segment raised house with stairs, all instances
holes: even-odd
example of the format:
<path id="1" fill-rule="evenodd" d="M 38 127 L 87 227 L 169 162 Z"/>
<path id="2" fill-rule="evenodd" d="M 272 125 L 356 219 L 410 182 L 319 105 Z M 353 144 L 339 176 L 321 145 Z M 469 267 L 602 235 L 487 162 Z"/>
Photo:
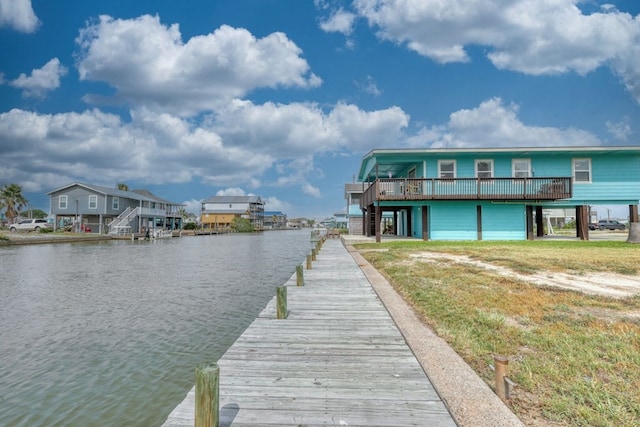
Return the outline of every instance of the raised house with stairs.
<path id="1" fill-rule="evenodd" d="M 48 192 L 50 199 L 50 214 L 54 216 L 54 225 L 55 229 L 68 227 L 75 231 L 116 235 L 126 235 L 143 232 L 147 229 L 162 229 L 169 230 L 180 229 L 182 220 L 180 212 L 184 205 L 164 200 L 146 190 L 123 191 L 119 189 L 75 182 Z"/>

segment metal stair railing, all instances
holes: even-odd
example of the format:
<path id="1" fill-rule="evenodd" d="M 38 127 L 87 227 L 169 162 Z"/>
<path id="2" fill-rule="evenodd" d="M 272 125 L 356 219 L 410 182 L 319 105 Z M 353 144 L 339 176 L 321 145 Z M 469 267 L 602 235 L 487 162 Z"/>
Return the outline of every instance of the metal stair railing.
<path id="1" fill-rule="evenodd" d="M 118 216 L 118 217 L 108 224 L 109 230 L 109 234 L 113 234 L 117 235 L 126 234 L 132 230 L 129 224 L 139 213 L 139 207 L 133 208 L 129 207 Z"/>

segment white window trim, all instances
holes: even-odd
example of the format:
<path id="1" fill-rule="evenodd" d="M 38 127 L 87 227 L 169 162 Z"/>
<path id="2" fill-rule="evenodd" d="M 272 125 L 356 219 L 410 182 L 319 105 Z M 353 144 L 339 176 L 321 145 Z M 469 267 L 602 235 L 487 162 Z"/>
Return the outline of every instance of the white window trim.
<path id="1" fill-rule="evenodd" d="M 516 172 L 523 172 L 520 170 L 521 171 L 516 171 L 515 166 L 517 161 L 518 162 L 527 162 L 528 166 L 527 174 L 527 178 L 532 177 L 532 173 L 531 160 L 528 158 L 515 158 L 513 159 L 512 160 L 512 177 L 517 178 L 523 178 L 521 177 L 516 177 Z"/>
<path id="2" fill-rule="evenodd" d="M 98 207 L 98 199 L 97 195 L 89 195 L 88 200 L 88 209 L 97 209 Z M 94 201 L 95 205 L 96 206 L 92 206 L 92 201 Z"/>
<path id="3" fill-rule="evenodd" d="M 442 160 L 438 160 L 438 178 L 445 179 L 450 179 L 448 178 L 443 178 L 442 175 L 441 165 L 444 163 L 453 163 L 453 176 L 454 180 L 457 176 L 457 164 L 456 160 L 448 160 L 444 159 Z"/>
<path id="4" fill-rule="evenodd" d="M 68 209 L 68 196 L 66 195 L 63 195 L 59 196 L 59 201 L 58 208 L 60 209 L 64 209 L 64 210 Z"/>
<path id="5" fill-rule="evenodd" d="M 112 201 L 112 209 L 115 210 L 119 210 L 119 197 L 117 196 L 113 196 Z"/>
<path id="6" fill-rule="evenodd" d="M 494 177 L 494 163 L 493 159 L 476 159 L 474 163 L 475 173 L 475 177 L 479 179 L 479 175 L 478 164 L 481 162 L 486 162 L 490 164 L 491 168 L 489 177 L 484 177 L 481 179 L 489 179 Z M 487 171 L 482 171 L 485 172 Z"/>
<path id="7" fill-rule="evenodd" d="M 577 184 L 588 184 L 592 182 L 592 165 L 591 158 L 573 158 L 572 161 L 572 172 L 573 182 Z M 588 168 L 589 178 L 587 181 L 579 180 L 581 181 L 576 180 L 576 171 L 575 167 L 577 161 L 587 161 L 588 163 Z M 585 172 L 584 170 L 580 170 L 577 172 Z"/>

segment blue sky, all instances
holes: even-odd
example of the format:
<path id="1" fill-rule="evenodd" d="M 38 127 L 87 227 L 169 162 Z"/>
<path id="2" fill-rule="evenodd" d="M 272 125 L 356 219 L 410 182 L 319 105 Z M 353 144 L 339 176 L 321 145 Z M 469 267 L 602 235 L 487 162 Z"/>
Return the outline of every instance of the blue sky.
<path id="1" fill-rule="evenodd" d="M 350 0 L 211 0 L 180 2 L 169 0 L 0 0 L 0 184 L 19 183 L 32 206 L 48 211 L 48 191 L 75 181 L 110 186 L 125 182 L 131 189 L 145 188 L 196 213 L 202 199 L 215 195 L 260 195 L 269 210 L 280 210 L 292 217 L 324 218 L 345 209 L 344 184 L 352 181 L 364 154 L 375 148 L 430 147 L 494 147 L 640 145 L 640 1 L 556 0 Z"/>

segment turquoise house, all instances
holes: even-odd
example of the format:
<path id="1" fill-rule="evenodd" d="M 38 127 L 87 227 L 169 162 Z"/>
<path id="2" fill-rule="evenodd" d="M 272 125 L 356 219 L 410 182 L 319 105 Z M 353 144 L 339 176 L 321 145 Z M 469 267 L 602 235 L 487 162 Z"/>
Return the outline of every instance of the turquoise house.
<path id="1" fill-rule="evenodd" d="M 374 236 L 380 242 L 382 216 L 393 213 L 394 234 L 430 240 L 531 240 L 544 234 L 543 209 L 555 208 L 576 209 L 576 236 L 588 240 L 590 211 L 590 205 L 628 205 L 630 222 L 638 222 L 638 205 L 640 201 L 640 147 L 623 147 L 555 147 L 471 149 L 467 148 L 417 149 L 374 149 L 363 157 L 359 173 L 363 188 L 360 204 L 363 214 L 363 235 Z"/>

